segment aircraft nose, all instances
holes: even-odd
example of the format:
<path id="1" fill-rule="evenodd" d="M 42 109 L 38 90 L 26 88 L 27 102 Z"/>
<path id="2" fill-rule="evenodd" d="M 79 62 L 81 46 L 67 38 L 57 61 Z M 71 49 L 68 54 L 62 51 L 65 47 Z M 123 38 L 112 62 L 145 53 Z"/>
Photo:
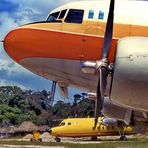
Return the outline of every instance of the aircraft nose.
<path id="1" fill-rule="evenodd" d="M 19 27 L 13 30 L 7 34 L 4 40 L 4 48 L 8 55 L 14 60 L 19 63 L 22 60 L 26 58 L 43 57 L 52 58 L 59 57 L 59 53 L 60 47 L 59 49 L 60 43 L 60 38 L 59 34 L 44 28 L 43 29 L 44 25 L 42 28 L 38 28 L 33 26 L 25 25 L 26 26 Z"/>
<path id="2" fill-rule="evenodd" d="M 25 58 L 34 56 L 36 48 L 37 48 L 36 44 L 37 40 L 36 41 L 35 36 L 38 36 L 30 30 L 26 28 L 17 28 L 13 30 L 8 33 L 5 38 L 4 41 L 3 46 L 4 44 L 4 48 L 7 53 L 11 58 L 17 62 L 18 62 L 23 59 Z"/>
<path id="3" fill-rule="evenodd" d="M 51 134 L 52 134 L 52 130 L 50 128 L 48 132 Z"/>
<path id="4" fill-rule="evenodd" d="M 51 134 L 52 132 L 52 130 L 50 129 L 46 129 L 46 133 L 47 132 Z"/>
<path id="5" fill-rule="evenodd" d="M 19 36 L 18 38 L 19 35 L 16 30 L 12 30 L 14 31 L 9 32 L 4 39 L 3 45 L 6 52 L 10 57 L 16 61 L 19 61 L 17 59 L 19 58 L 13 53 L 16 53 L 17 50 L 15 49 L 18 49 L 18 45 L 19 41 L 18 42 Z M 18 51 L 19 53 L 19 50 Z"/>

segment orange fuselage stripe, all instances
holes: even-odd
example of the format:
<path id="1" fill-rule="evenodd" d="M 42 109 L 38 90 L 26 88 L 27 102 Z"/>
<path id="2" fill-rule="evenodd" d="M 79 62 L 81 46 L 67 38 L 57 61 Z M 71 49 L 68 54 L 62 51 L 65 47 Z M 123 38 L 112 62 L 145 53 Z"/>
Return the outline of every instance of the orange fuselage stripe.
<path id="1" fill-rule="evenodd" d="M 101 58 L 103 41 L 103 37 L 88 36 L 84 38 L 84 36 L 82 35 L 67 33 L 50 31 L 46 31 L 37 29 L 30 29 L 23 28 L 21 29 L 15 30 L 10 33 L 5 39 L 5 43 L 4 45 L 6 50 L 10 57 L 11 57 L 16 61 L 18 62 L 23 59 L 31 57 L 40 57 L 53 58 L 62 59 L 81 60 L 92 60 L 94 61 L 100 58 Z M 110 60 L 113 61 L 116 43 L 117 40 L 113 40 L 110 55 Z M 8 43 L 7 40 L 8 40 L 10 41 Z"/>
<path id="2" fill-rule="evenodd" d="M 104 37 L 105 23 L 100 23 L 98 28 L 95 21 L 93 26 L 93 24 L 88 22 L 84 22 L 83 24 L 49 23 L 40 23 L 27 25 L 16 29 L 10 32 L 6 37 L 4 41 L 4 47 L 6 51 L 14 60 L 18 62 L 26 58 L 34 57 L 38 57 L 55 58 L 59 59 L 82 60 L 88 60 L 95 61 L 101 59 Z M 113 63 L 115 55 L 115 50 L 118 38 L 135 35 L 148 36 L 148 27 L 124 25 L 122 24 L 114 24 L 114 37 L 112 41 L 111 49 L 109 55 L 109 60 Z M 99 29 L 101 25 L 101 30 Z M 139 27 L 139 32 L 138 30 Z"/>

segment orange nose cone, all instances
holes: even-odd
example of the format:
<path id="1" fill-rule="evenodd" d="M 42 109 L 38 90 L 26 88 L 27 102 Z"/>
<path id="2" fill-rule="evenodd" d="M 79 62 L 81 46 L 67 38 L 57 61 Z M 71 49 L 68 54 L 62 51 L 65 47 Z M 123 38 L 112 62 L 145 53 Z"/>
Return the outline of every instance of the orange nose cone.
<path id="1" fill-rule="evenodd" d="M 18 61 L 18 59 L 19 59 L 17 54 L 16 53 L 20 51 L 18 49 L 19 45 L 18 47 L 19 39 L 18 41 L 20 34 L 19 36 L 19 32 L 16 30 L 12 30 L 14 31 L 9 32 L 6 36 L 4 40 L 4 48 L 7 53 L 10 57 L 16 61 Z"/>
<path id="2" fill-rule="evenodd" d="M 24 27 L 18 28 L 8 33 L 4 40 L 4 48 L 8 55 L 17 62 L 26 58 L 37 57 L 44 57 L 51 58 L 58 57 L 59 55 L 60 47 L 59 39 L 59 35 L 58 33 L 54 33 L 51 31 L 42 29 L 30 28 L 23 26 Z"/>
<path id="3" fill-rule="evenodd" d="M 36 32 L 34 32 L 34 30 L 22 28 L 17 28 L 19 29 L 16 29 L 8 33 L 4 40 L 4 48 L 8 55 L 13 59 L 18 62 L 23 59 L 26 58 L 36 56 L 36 49 L 40 48 L 41 49 L 38 44 L 41 44 L 38 41 L 39 34 L 38 36 Z M 37 42 L 39 43 L 36 43 Z"/>

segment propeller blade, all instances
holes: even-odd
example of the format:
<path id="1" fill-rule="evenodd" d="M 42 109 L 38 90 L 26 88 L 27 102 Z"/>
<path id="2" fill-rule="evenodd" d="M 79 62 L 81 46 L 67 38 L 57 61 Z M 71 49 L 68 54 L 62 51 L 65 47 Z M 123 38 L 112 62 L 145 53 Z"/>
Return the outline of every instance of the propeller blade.
<path id="1" fill-rule="evenodd" d="M 107 79 L 108 71 L 105 67 L 101 66 L 100 71 L 100 88 L 101 100 L 103 101 L 104 99 L 104 95 L 107 83 Z M 104 105 L 102 104 L 101 104 L 102 106 Z M 103 103 L 103 102 L 102 102 L 102 103 Z"/>
<path id="2" fill-rule="evenodd" d="M 98 121 L 98 117 L 101 115 L 101 111 L 103 106 L 104 99 L 104 95 L 107 82 L 107 74 L 106 70 L 107 70 L 106 68 L 102 66 L 102 67 L 99 68 L 100 76 L 99 81 L 98 79 L 97 92 L 97 96 L 95 106 L 95 115 L 94 128 L 95 130 Z"/>
<path id="3" fill-rule="evenodd" d="M 94 128 L 95 130 L 98 120 L 98 118 L 101 113 L 101 112 L 103 105 L 104 99 L 104 95 L 107 83 L 107 77 L 109 72 L 108 71 L 108 63 L 109 65 L 108 57 L 111 45 L 112 40 L 113 28 L 114 12 L 114 1 L 116 0 L 111 0 L 110 3 L 109 13 L 107 21 L 106 29 L 105 33 L 103 49 L 101 64 L 98 68 L 99 70 L 99 77 L 97 89 L 97 96 L 95 106 L 95 115 Z"/>
<path id="4" fill-rule="evenodd" d="M 99 114 L 101 110 L 101 102 L 100 104 L 101 100 L 100 85 L 100 79 L 99 77 L 97 88 L 97 95 L 95 105 L 95 116 L 94 125 L 93 129 L 96 129 L 97 124 L 98 120 L 98 118 L 100 114 Z"/>
<path id="5" fill-rule="evenodd" d="M 113 31 L 113 27 L 114 13 L 114 1 L 116 0 L 111 0 L 110 5 L 108 18 L 106 28 L 104 40 L 103 52 L 102 56 L 103 60 L 104 58 L 108 58 L 109 50 L 111 46 L 112 38 Z"/>

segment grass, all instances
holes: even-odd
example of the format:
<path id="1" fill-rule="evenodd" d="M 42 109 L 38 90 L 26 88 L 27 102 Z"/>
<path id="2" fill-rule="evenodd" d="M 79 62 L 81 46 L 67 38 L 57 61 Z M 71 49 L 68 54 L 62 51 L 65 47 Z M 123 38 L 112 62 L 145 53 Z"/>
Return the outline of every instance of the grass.
<path id="1" fill-rule="evenodd" d="M 0 140 L 0 145 L 6 144 L 7 145 L 34 145 L 51 146 L 64 146 L 66 148 L 91 148 L 89 147 L 94 148 L 99 148 L 97 147 L 102 148 L 148 148 L 148 139 L 131 139 L 133 140 L 123 141 L 102 141 L 101 143 L 91 144 L 77 144 L 63 143 L 49 142 L 51 143 L 47 142 L 41 142 L 43 143 L 37 142 L 32 142 L 22 141 L 18 141 L 12 140 L 14 141 L 9 140 L 11 141 L 4 140 Z"/>

